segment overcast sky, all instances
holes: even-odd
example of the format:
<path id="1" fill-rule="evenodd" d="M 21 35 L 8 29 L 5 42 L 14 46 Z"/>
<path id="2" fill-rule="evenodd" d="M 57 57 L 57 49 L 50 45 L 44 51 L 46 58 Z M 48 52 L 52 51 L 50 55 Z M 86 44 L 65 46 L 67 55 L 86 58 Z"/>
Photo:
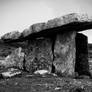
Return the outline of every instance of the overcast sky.
<path id="1" fill-rule="evenodd" d="M 44 22 L 50 19 L 57 17 L 59 17 L 66 14 L 73 13 L 86 13 L 90 15 L 92 15 L 92 0 L 0 0 L 0 35 L 4 35 L 3 34 L 8 32 L 17 30 L 22 31 L 26 28 L 28 28 L 31 24 L 40 22 Z M 88 39 L 92 44 L 92 30 L 87 31 L 83 32 L 87 35 L 88 35 L 89 39 Z"/>

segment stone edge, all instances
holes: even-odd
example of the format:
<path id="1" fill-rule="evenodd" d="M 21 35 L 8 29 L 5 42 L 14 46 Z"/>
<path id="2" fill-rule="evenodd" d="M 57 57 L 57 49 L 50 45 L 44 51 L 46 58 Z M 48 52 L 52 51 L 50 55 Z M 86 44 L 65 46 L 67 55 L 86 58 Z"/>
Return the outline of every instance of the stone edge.
<path id="1" fill-rule="evenodd" d="M 69 23 L 78 22 L 80 23 L 89 22 L 89 23 L 92 22 L 92 17 L 90 17 L 86 14 L 82 14 L 72 13 L 64 16 L 62 16 L 58 18 L 56 18 L 49 20 L 45 23 L 46 22 L 42 23 L 38 23 L 31 25 L 28 29 L 24 29 L 23 32 L 14 31 L 12 32 L 7 33 L 0 37 L 0 40 L 4 41 L 9 40 L 14 40 L 27 37 L 28 36 L 34 33 L 37 33 L 44 30 L 53 28 L 58 27 L 69 24 Z"/>

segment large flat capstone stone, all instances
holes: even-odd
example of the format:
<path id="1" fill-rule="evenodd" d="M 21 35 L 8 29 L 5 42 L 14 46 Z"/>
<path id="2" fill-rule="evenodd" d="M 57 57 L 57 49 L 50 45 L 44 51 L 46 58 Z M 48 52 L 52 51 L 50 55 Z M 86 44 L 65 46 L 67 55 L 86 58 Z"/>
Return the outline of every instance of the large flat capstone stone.
<path id="1" fill-rule="evenodd" d="M 46 70 L 51 71 L 51 67 L 53 58 L 52 51 L 52 43 L 51 39 L 47 38 L 40 38 L 33 40 L 29 40 L 29 44 L 28 48 L 26 52 L 27 52 L 26 55 L 25 60 L 26 58 L 25 66 L 26 70 L 30 72 L 31 73 L 35 72 L 37 70 L 44 70 L 42 69 Z"/>
<path id="2" fill-rule="evenodd" d="M 37 33 L 42 32 L 44 32 L 44 30 L 47 30 L 53 28 L 59 27 L 63 28 L 61 27 L 65 26 L 70 29 L 70 28 L 72 29 L 67 31 L 75 30 L 77 32 L 82 31 L 88 29 L 92 29 L 92 17 L 91 17 L 86 14 L 82 14 L 72 13 L 70 14 L 69 14 L 56 18 L 49 20 L 46 22 L 41 23 L 37 23 L 32 25 L 28 28 L 26 29 L 22 32 L 20 32 L 16 31 L 7 33 L 2 36 L 1 35 L 1 40 L 6 42 L 13 41 L 17 41 L 21 39 L 22 40 L 27 38 L 25 37 L 27 37 L 35 33 L 39 34 Z M 51 33 L 53 34 L 54 30 L 52 31 L 51 29 L 50 32 Z M 61 30 L 60 30 L 61 32 L 63 31 Z M 43 33 L 44 36 L 45 33 Z"/>
<path id="3" fill-rule="evenodd" d="M 75 40 L 76 32 L 67 32 L 67 35 L 64 31 L 64 33 L 60 34 L 57 35 L 54 48 L 54 62 L 53 63 L 56 69 L 56 73 L 57 73 L 63 76 L 73 76 L 74 74 L 75 67 L 74 69 L 75 65 L 75 54 L 76 50 L 75 45 Z"/>

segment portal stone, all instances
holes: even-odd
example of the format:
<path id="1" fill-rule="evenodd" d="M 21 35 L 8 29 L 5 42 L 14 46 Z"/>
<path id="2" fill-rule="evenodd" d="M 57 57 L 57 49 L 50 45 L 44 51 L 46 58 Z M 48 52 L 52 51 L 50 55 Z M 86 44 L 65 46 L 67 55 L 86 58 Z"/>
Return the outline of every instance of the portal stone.
<path id="1" fill-rule="evenodd" d="M 53 63 L 56 69 L 56 73 L 61 75 L 62 76 L 67 76 L 65 77 L 69 76 L 73 76 L 74 75 L 74 71 L 75 67 L 74 69 L 75 65 L 75 51 L 76 53 L 75 44 L 75 40 L 76 32 L 67 32 L 67 35 L 64 31 L 64 33 L 60 34 L 57 35 L 54 48 L 54 62 Z"/>
<path id="2" fill-rule="evenodd" d="M 27 54 L 26 52 L 26 59 L 25 57 L 26 61 L 25 66 L 27 71 L 29 71 L 31 73 L 35 72 L 37 70 L 46 70 L 51 71 L 51 67 L 53 58 L 52 51 L 52 43 L 51 39 L 47 38 L 39 38 L 32 41 L 31 39 L 30 41 L 28 49 L 27 53 L 28 52 Z"/>
<path id="3" fill-rule="evenodd" d="M 77 33 L 76 38 L 76 60 L 75 67 L 75 71 L 78 72 L 79 75 L 90 75 L 89 70 L 88 56 L 88 40 L 87 36 L 84 35 L 80 33 Z"/>

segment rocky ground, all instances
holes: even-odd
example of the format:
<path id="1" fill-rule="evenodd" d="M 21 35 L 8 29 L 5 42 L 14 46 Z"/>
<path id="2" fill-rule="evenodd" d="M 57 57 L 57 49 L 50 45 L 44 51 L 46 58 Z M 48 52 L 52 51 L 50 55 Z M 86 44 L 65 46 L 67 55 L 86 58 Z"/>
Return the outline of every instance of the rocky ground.
<path id="1" fill-rule="evenodd" d="M 43 76 L 38 74 L 32 75 L 25 73 L 22 74 L 22 75 L 11 78 L 7 78 L 3 79 L 0 80 L 0 92 L 92 92 L 92 79 L 74 79 L 70 78 L 58 77 L 54 75 L 50 74 L 44 75 Z"/>

